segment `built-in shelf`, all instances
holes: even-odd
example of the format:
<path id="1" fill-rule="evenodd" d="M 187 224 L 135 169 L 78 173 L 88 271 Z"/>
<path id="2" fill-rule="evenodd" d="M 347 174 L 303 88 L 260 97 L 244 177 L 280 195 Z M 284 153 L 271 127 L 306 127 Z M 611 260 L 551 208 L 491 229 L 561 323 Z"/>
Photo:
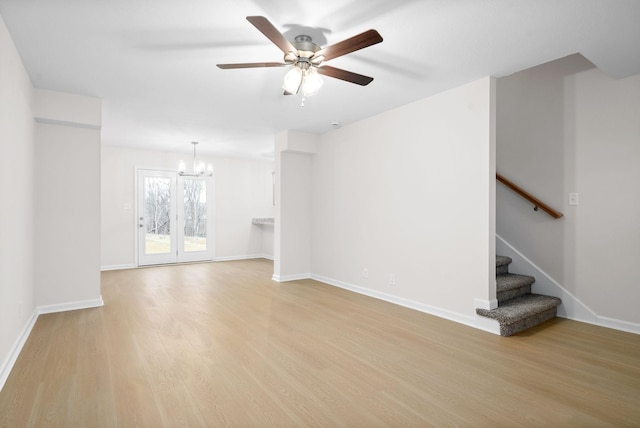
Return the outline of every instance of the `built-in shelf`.
<path id="1" fill-rule="evenodd" d="M 252 220 L 252 224 L 259 225 L 274 225 L 275 221 L 275 219 L 273 218 L 253 218 Z"/>

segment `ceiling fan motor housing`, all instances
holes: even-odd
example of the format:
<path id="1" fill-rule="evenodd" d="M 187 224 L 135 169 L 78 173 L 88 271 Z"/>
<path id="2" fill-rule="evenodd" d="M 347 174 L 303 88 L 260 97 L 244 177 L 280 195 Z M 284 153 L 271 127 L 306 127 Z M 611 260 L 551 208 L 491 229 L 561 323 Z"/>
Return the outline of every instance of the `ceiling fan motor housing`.
<path id="1" fill-rule="evenodd" d="M 289 52 L 285 54 L 284 61 L 289 64 L 295 64 L 300 63 L 311 64 L 311 58 L 313 58 L 314 54 L 321 49 L 317 44 L 313 43 L 312 38 L 307 35 L 299 35 L 296 36 L 292 45 L 296 48 L 298 52 Z M 313 65 L 318 65 L 320 61 L 313 61 Z"/>

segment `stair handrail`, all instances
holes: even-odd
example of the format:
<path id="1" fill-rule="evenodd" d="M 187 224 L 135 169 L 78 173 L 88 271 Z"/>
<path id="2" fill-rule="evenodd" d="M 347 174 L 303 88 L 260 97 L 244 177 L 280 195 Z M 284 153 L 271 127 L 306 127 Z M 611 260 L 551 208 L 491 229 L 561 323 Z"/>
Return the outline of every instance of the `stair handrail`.
<path id="1" fill-rule="evenodd" d="M 556 210 L 551 207 L 529 193 L 503 176 L 496 172 L 496 179 L 525 199 L 534 204 L 534 211 L 538 211 L 538 207 L 555 219 L 563 217 L 563 213 Z"/>

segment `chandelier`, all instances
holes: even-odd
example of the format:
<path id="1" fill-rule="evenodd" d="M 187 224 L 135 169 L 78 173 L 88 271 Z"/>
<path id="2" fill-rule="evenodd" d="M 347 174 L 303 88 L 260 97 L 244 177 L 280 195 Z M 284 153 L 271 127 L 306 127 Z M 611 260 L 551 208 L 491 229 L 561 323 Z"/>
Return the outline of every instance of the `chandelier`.
<path id="1" fill-rule="evenodd" d="M 193 177 L 207 177 L 213 175 L 213 168 L 211 164 L 208 164 L 205 168 L 205 162 L 196 162 L 196 147 L 199 143 L 194 141 L 190 143 L 193 145 L 193 168 L 192 172 L 186 172 L 186 166 L 184 161 L 180 160 L 178 168 L 178 175 L 182 176 Z"/>

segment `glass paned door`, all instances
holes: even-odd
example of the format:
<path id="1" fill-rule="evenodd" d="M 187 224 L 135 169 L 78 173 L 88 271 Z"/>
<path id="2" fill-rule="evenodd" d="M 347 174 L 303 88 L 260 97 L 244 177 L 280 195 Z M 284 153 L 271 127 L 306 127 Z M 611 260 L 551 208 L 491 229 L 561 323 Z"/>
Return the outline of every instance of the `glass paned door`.
<path id="1" fill-rule="evenodd" d="M 164 264 L 180 262 L 214 260 L 212 233 L 213 229 L 213 178 L 195 178 L 178 176 L 175 172 L 147 170 L 139 169 L 138 177 L 138 265 Z"/>
<path id="2" fill-rule="evenodd" d="M 176 187 L 174 174 L 168 172 L 145 170 L 140 170 L 138 180 L 139 205 L 138 214 L 139 244 L 139 265 L 171 263 L 176 262 L 176 229 L 175 225 L 176 217 L 175 202 Z"/>
<path id="3" fill-rule="evenodd" d="M 180 223 L 180 244 L 178 253 L 180 261 L 187 261 L 208 260 L 213 258 L 213 242 L 209 236 L 212 226 L 211 222 L 212 218 L 212 194 L 211 178 L 178 177 L 178 188 L 180 193 L 178 211 L 183 219 Z"/>

